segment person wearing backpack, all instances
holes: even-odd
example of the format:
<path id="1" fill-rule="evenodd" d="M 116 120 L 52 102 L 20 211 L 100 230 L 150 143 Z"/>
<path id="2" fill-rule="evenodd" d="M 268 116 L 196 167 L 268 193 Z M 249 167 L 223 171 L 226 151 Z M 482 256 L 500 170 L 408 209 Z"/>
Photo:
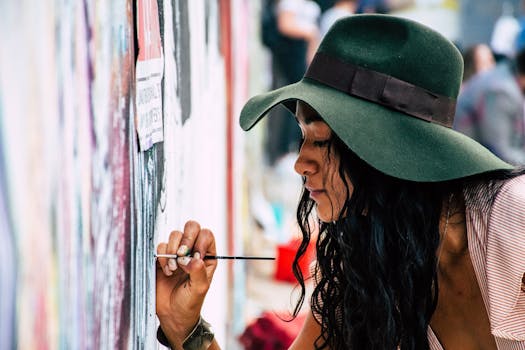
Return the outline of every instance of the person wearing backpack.
<path id="1" fill-rule="evenodd" d="M 261 34 L 262 43 L 270 50 L 272 63 L 272 90 L 299 81 L 302 77 L 310 60 L 317 47 L 319 39 L 319 30 L 318 23 L 320 16 L 320 8 L 313 0 L 266 0 L 261 13 Z M 300 132 L 295 122 L 284 109 L 277 109 L 271 113 L 274 117 L 267 122 L 265 149 L 268 163 L 271 167 L 283 156 L 298 149 L 301 136 Z"/>

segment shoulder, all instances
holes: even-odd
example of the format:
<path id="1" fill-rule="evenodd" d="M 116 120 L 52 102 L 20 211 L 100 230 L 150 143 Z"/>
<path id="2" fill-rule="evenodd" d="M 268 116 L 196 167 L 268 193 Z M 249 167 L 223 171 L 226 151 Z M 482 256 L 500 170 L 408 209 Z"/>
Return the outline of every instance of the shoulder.
<path id="1" fill-rule="evenodd" d="M 492 228 L 497 231 L 520 233 L 525 232 L 525 175 L 521 175 L 504 182 L 501 186 L 496 195 L 490 212 L 490 220 Z"/>
<path id="2" fill-rule="evenodd" d="M 277 10 L 280 11 L 291 11 L 296 12 L 296 11 L 300 10 L 302 4 L 302 0 L 279 0 L 277 3 Z"/>
<path id="3" fill-rule="evenodd" d="M 316 320 L 311 312 L 308 312 L 302 328 L 297 337 L 294 341 L 289 350 L 298 350 L 315 349 L 315 344 L 316 340 L 321 334 L 321 328 L 319 322 Z"/>
<path id="4" fill-rule="evenodd" d="M 519 175 L 519 176 L 506 180 L 483 181 L 471 183 L 463 192 L 467 209 L 471 216 L 475 214 L 475 221 L 480 225 L 481 238 L 485 236 L 487 232 L 492 235 L 496 232 L 503 237 L 505 237 L 512 233 L 525 232 L 525 175 Z M 481 239 L 485 242 L 485 237 Z"/>
<path id="5" fill-rule="evenodd" d="M 295 13 L 297 15 L 301 14 L 305 15 L 309 15 L 316 19 L 319 16 L 321 11 L 319 5 L 315 1 L 309 0 L 279 0 L 277 4 L 277 11 L 280 12 L 286 11 Z"/>
<path id="6" fill-rule="evenodd" d="M 521 213 L 521 217 L 525 216 L 525 175 L 521 175 L 506 181 L 498 192 L 496 196 L 493 209 L 508 209 L 519 212 Z"/>
<path id="7" fill-rule="evenodd" d="M 459 97 L 460 99 L 465 93 L 478 96 L 483 96 L 489 93 L 507 94 L 514 95 L 519 88 L 517 84 L 516 80 L 507 63 L 500 63 L 494 68 L 476 75 L 467 81 L 462 92 Z"/>
<path id="8" fill-rule="evenodd" d="M 489 76 L 485 82 L 486 90 L 505 95 L 511 96 L 520 101 L 522 100 L 522 94 L 515 77 L 509 65 L 504 63 L 503 64 L 499 64 L 493 72 L 493 74 L 486 74 Z"/>
<path id="9" fill-rule="evenodd" d="M 464 188 L 464 194 L 468 202 L 483 202 L 485 207 L 484 209 L 487 210 L 486 206 L 491 207 L 499 207 L 512 203 L 521 206 L 525 205 L 525 173 L 508 179 L 485 180 L 471 182 L 469 185 Z"/>

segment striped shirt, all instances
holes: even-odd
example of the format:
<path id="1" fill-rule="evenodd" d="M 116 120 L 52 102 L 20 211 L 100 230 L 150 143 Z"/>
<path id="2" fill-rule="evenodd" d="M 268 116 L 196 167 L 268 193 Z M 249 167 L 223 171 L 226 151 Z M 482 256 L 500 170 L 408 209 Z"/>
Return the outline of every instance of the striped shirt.
<path id="1" fill-rule="evenodd" d="M 489 317 L 491 331 L 499 350 L 525 350 L 525 293 L 522 289 L 522 281 L 525 270 L 525 174 L 505 182 L 497 193 L 495 197 L 484 187 L 479 186 L 465 191 L 467 231 L 469 250 L 471 258 L 487 312 Z M 444 350 L 429 326 L 428 335 L 431 350 Z"/>
<path id="2" fill-rule="evenodd" d="M 490 185 L 480 184 L 464 191 L 466 210 L 467 231 L 469 251 L 477 279 L 489 318 L 491 331 L 499 350 L 525 350 L 525 288 L 522 284 L 525 272 L 525 174 L 512 179 L 501 185 L 495 183 Z M 436 336 L 429 325 L 427 334 L 431 350 L 444 350 Z M 311 273 L 315 280 L 319 281 L 318 271 L 315 260 L 311 265 Z M 321 323 L 321 316 L 315 314 L 316 319 Z"/>

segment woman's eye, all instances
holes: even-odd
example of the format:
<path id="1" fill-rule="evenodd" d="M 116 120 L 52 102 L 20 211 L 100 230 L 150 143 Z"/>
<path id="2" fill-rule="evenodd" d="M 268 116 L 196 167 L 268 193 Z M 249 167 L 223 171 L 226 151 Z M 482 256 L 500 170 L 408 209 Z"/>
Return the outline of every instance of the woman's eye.
<path id="1" fill-rule="evenodd" d="M 319 147 L 325 147 L 329 145 L 331 140 L 329 139 L 325 139 L 327 140 L 323 140 L 315 141 L 313 142 L 314 146 Z"/>

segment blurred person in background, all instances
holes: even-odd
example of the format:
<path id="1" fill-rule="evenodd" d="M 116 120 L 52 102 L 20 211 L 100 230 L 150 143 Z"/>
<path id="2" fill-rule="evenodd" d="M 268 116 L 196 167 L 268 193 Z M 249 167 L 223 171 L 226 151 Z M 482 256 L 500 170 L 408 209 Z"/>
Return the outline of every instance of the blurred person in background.
<path id="1" fill-rule="evenodd" d="M 369 14 L 375 13 L 382 14 L 387 14 L 391 12 L 403 9 L 411 6 L 415 4 L 417 0 L 359 0 L 357 9 L 356 13 L 364 14 L 368 13 Z"/>
<path id="2" fill-rule="evenodd" d="M 464 86 L 458 97 L 454 127 L 457 130 L 479 142 L 503 160 L 513 164 L 525 164 L 525 126 L 524 111 L 525 71 L 525 49 L 521 49 L 515 58 L 501 60 L 494 68 L 470 78 Z"/>
<path id="3" fill-rule="evenodd" d="M 315 1 L 319 6 L 321 10 L 321 13 L 323 13 L 330 8 L 335 4 L 336 0 L 315 0 Z"/>
<path id="4" fill-rule="evenodd" d="M 319 41 L 319 27 L 318 23 L 321 11 L 319 5 L 311 0 L 269 0 L 263 8 L 263 16 L 273 17 L 273 21 L 268 21 L 267 27 L 275 26 L 275 28 L 265 28 L 263 22 L 263 40 L 265 30 L 274 31 L 275 42 L 268 46 L 270 50 L 272 62 L 272 85 L 273 89 L 299 81 L 302 77 Z M 275 116 L 268 121 L 266 131 L 266 140 L 265 144 L 268 163 L 271 167 L 281 158 L 288 153 L 297 151 L 301 137 L 300 132 L 294 120 L 289 117 L 289 112 L 283 109 L 277 109 L 271 112 Z"/>
<path id="5" fill-rule="evenodd" d="M 291 80 L 292 83 L 301 79 L 307 65 L 311 61 L 319 42 L 319 27 L 318 23 L 321 13 L 319 5 L 314 0 L 277 0 L 276 10 L 277 16 L 277 22 L 278 28 L 281 34 L 288 38 L 303 40 L 306 44 L 306 51 L 304 55 L 302 73 L 293 77 Z"/>
<path id="6" fill-rule="evenodd" d="M 464 68 L 463 83 L 465 83 L 473 76 L 481 72 L 487 71 L 495 66 L 495 58 L 490 48 L 487 44 L 482 43 L 471 46 L 463 52 Z"/>
<path id="7" fill-rule="evenodd" d="M 388 0 L 359 0 L 358 4 L 357 13 L 381 13 L 385 14 L 389 12 Z"/>
<path id="8" fill-rule="evenodd" d="M 324 12 L 321 17 L 320 23 L 320 27 L 321 37 L 323 37 L 328 31 L 331 26 L 339 19 L 356 13 L 358 2 L 358 0 L 337 0 L 333 6 Z"/>
<path id="9" fill-rule="evenodd" d="M 519 35 L 521 28 L 519 20 L 515 17 L 512 3 L 503 0 L 501 14 L 496 21 L 491 35 L 490 44 L 491 49 L 495 57 L 496 61 L 511 59 L 515 56 L 515 43 L 517 35 Z"/>
<path id="10" fill-rule="evenodd" d="M 320 26 L 321 38 L 325 35 L 329 29 L 338 19 L 355 14 L 374 13 L 384 14 L 403 9 L 411 6 L 415 4 L 415 0 L 336 0 L 332 6 L 323 11 L 321 17 Z"/>
<path id="11" fill-rule="evenodd" d="M 336 22 L 324 38 L 303 79 L 298 83 L 252 97 L 241 110 L 240 126 L 248 131 L 279 103 L 294 111 L 303 134 L 303 140 L 294 169 L 302 177 L 304 186 L 297 210 L 297 220 L 302 233 L 302 242 L 292 265 L 301 293 L 294 311 L 296 317 L 306 297 L 305 280 L 298 265 L 315 231 L 319 233 L 316 245 L 317 263 L 312 267 L 314 287 L 303 328 L 289 349 L 458 350 L 525 350 L 525 168 L 510 165 L 470 138 L 452 129 L 455 101 L 462 82 L 463 63 L 461 55 L 454 45 L 440 34 L 417 22 L 392 16 L 364 15 L 347 17 Z M 178 254 L 176 259 L 158 258 L 156 276 L 156 311 L 160 321 L 159 340 L 175 349 L 216 350 L 219 346 L 209 326 L 200 315 L 204 299 L 210 287 L 217 261 L 203 257 L 217 254 L 213 233 L 190 220 L 181 231 L 173 230 L 168 242 L 159 243 L 158 254 Z"/>

